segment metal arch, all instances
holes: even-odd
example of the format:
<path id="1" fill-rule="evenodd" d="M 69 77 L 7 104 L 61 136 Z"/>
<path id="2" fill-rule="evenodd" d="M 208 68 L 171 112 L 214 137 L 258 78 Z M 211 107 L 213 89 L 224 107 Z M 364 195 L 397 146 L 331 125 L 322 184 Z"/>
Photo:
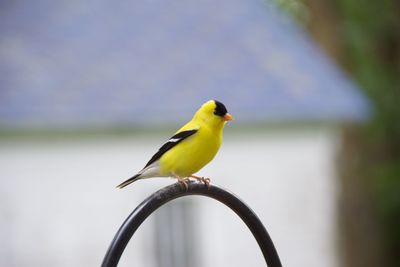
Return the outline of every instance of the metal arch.
<path id="1" fill-rule="evenodd" d="M 110 245 L 101 265 L 103 267 L 113 267 L 117 266 L 121 256 L 132 236 L 149 215 L 166 203 L 180 197 L 192 195 L 200 195 L 212 198 L 217 200 L 224 204 L 234 211 L 243 221 L 249 228 L 257 242 L 262 252 L 268 267 L 282 267 L 279 257 L 272 241 L 268 233 L 258 217 L 244 202 L 231 193 L 215 185 L 210 185 L 209 189 L 204 184 L 196 182 L 190 182 L 187 190 L 177 183 L 165 187 L 154 193 L 142 202 L 128 217 L 124 222 L 116 234 Z"/>

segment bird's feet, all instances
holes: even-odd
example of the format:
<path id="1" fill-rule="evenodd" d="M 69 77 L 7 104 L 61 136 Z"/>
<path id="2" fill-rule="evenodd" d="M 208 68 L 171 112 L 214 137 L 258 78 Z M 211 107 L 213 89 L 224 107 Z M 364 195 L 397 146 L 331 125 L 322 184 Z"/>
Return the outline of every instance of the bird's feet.
<path id="1" fill-rule="evenodd" d="M 178 178 L 177 177 L 178 181 L 180 184 L 183 190 L 184 188 L 186 192 L 187 191 L 188 191 L 189 186 L 188 185 L 190 181 L 189 178 L 185 177 L 187 178 L 183 178 L 179 177 Z"/>
<path id="2" fill-rule="evenodd" d="M 210 178 L 197 176 L 193 175 L 191 175 L 190 178 L 193 178 L 198 181 L 205 184 L 207 187 L 209 191 L 210 188 L 210 180 L 211 182 Z"/>

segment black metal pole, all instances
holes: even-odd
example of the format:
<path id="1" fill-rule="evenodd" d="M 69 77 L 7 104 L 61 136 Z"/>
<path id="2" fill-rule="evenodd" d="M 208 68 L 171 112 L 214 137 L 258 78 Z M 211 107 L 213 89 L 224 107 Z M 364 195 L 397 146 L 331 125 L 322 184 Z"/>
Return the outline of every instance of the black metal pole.
<path id="1" fill-rule="evenodd" d="M 190 195 L 200 195 L 209 197 L 218 200 L 230 208 L 243 220 L 250 230 L 258 243 L 268 267 L 281 267 L 282 265 L 276 250 L 270 237 L 257 215 L 241 200 L 231 193 L 219 187 L 212 185 L 208 188 L 204 184 L 196 182 L 189 182 L 187 191 L 179 182 L 163 188 L 154 193 L 146 199 L 132 212 L 119 229 L 109 247 L 102 264 L 102 267 L 113 267 L 117 266 L 121 256 L 126 246 L 134 233 L 147 217 L 157 209 L 166 203 L 177 198 Z"/>

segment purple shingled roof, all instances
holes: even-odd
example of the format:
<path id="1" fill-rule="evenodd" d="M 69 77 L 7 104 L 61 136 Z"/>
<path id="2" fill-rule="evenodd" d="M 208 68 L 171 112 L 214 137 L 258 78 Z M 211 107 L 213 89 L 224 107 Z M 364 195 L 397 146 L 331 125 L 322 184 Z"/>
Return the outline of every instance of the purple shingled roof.
<path id="1" fill-rule="evenodd" d="M 243 121 L 328 120 L 359 120 L 368 117 L 370 104 L 354 83 L 325 56 L 303 31 L 283 15 L 273 6 L 260 0 L 119 1 L 41 0 L 32 0 L 4 2 L 0 12 L 0 126 L 32 126 L 95 125 L 149 123 L 186 120 L 204 101 L 214 98 L 224 102 L 230 111 Z"/>

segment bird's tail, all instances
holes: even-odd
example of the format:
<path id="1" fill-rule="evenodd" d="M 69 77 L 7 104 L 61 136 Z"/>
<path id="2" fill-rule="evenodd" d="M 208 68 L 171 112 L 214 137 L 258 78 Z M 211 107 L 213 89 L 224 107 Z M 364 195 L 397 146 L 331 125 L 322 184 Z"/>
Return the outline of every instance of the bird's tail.
<path id="1" fill-rule="evenodd" d="M 142 174 L 138 173 L 140 174 L 137 174 L 123 182 L 116 187 L 120 189 L 121 189 L 134 182 L 139 179 L 140 179 L 140 175 Z"/>

